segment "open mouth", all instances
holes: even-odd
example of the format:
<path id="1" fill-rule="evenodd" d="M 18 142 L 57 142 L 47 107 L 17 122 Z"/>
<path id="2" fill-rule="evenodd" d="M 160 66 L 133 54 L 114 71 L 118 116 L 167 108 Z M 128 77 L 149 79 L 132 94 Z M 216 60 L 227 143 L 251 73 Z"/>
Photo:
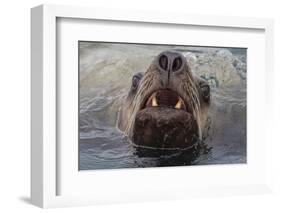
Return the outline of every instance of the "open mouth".
<path id="1" fill-rule="evenodd" d="M 148 98 L 144 100 L 143 106 L 137 113 L 135 119 L 133 130 L 132 140 L 135 145 L 146 147 L 161 149 L 186 149 L 194 146 L 198 138 L 198 126 L 187 102 L 176 92 L 169 89 L 161 89 L 151 93 L 151 94 Z"/>
<path id="2" fill-rule="evenodd" d="M 161 149 L 186 149 L 194 146 L 198 140 L 198 125 L 187 102 L 175 91 L 168 89 L 161 89 L 151 93 L 148 98 L 144 99 L 143 105 L 137 113 L 135 119 L 132 135 L 132 140 L 135 145 L 146 147 Z"/>
<path id="3" fill-rule="evenodd" d="M 183 100 L 178 93 L 169 89 L 161 89 L 152 93 L 147 100 L 142 108 L 143 109 L 149 107 L 167 107 L 167 108 L 183 110 L 189 112 L 188 106 Z"/>

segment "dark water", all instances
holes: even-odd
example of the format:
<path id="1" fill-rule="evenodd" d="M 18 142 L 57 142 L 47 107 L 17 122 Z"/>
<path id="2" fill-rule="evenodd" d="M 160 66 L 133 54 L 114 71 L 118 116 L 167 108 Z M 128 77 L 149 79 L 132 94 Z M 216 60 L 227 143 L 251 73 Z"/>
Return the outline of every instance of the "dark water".
<path id="1" fill-rule="evenodd" d="M 80 133 L 79 150 L 80 170 L 124 168 L 167 166 L 196 165 L 209 164 L 227 164 L 246 163 L 246 55 L 246 49 L 230 48 L 210 48 L 198 47 L 166 46 L 98 43 L 86 42 L 80 42 L 79 46 L 80 62 L 80 112 L 79 127 Z M 155 56 L 161 52 L 171 49 L 182 52 L 186 57 L 193 71 L 207 80 L 211 86 L 211 106 L 209 112 L 208 134 L 196 149 L 173 152 L 154 150 L 145 150 L 134 147 L 128 140 L 116 127 L 116 122 L 119 108 L 129 89 L 132 75 L 140 71 L 145 71 Z"/>

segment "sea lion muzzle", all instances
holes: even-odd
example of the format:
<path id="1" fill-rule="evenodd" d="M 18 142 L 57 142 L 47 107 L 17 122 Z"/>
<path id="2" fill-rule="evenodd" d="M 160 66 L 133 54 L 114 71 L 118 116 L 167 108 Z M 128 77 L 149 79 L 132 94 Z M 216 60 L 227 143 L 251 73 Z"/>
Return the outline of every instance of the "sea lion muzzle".
<path id="1" fill-rule="evenodd" d="M 166 51 L 159 54 L 153 61 L 145 73 L 139 73 L 133 76 L 131 89 L 119 116 L 119 128 L 127 134 L 133 143 L 141 147 L 145 147 L 161 149 L 185 149 L 192 148 L 201 138 L 201 129 L 204 124 L 204 120 L 210 101 L 210 92 L 209 87 L 206 81 L 194 75 L 191 71 L 184 56 L 180 53 L 172 51 Z"/>
<path id="2" fill-rule="evenodd" d="M 192 147 L 196 142 L 198 138 L 198 127 L 196 121 L 192 116 L 190 108 L 177 93 L 171 90 L 167 89 L 163 89 L 155 92 L 151 95 L 143 108 L 137 113 L 133 131 L 133 142 L 137 145 L 160 148 L 183 148 Z"/>

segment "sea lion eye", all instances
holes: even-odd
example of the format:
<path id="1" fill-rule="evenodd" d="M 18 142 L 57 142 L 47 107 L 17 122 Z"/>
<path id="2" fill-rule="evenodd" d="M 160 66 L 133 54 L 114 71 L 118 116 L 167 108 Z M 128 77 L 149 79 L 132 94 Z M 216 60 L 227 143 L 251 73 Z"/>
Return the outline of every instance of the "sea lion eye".
<path id="1" fill-rule="evenodd" d="M 136 76 L 133 76 L 132 81 L 132 87 L 134 90 L 137 89 L 138 86 L 140 81 L 140 78 Z"/>
<path id="2" fill-rule="evenodd" d="M 201 84 L 200 86 L 203 98 L 205 101 L 209 101 L 210 99 L 210 88 L 208 84 Z"/>

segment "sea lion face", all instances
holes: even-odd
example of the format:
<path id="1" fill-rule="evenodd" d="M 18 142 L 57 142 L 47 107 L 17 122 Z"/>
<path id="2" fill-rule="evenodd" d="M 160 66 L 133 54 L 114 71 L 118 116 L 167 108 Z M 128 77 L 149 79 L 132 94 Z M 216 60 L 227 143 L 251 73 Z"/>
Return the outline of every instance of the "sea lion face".
<path id="1" fill-rule="evenodd" d="M 139 73 L 133 76 L 130 90 L 125 102 L 121 108 L 119 116 L 118 127 L 127 134 L 134 144 L 141 146 L 148 147 L 168 149 L 181 148 L 189 148 L 195 145 L 197 141 L 202 138 L 202 130 L 204 127 L 210 102 L 210 88 L 207 82 L 192 73 L 185 57 L 180 53 L 172 51 L 165 51 L 158 55 L 153 61 L 145 73 Z"/>

